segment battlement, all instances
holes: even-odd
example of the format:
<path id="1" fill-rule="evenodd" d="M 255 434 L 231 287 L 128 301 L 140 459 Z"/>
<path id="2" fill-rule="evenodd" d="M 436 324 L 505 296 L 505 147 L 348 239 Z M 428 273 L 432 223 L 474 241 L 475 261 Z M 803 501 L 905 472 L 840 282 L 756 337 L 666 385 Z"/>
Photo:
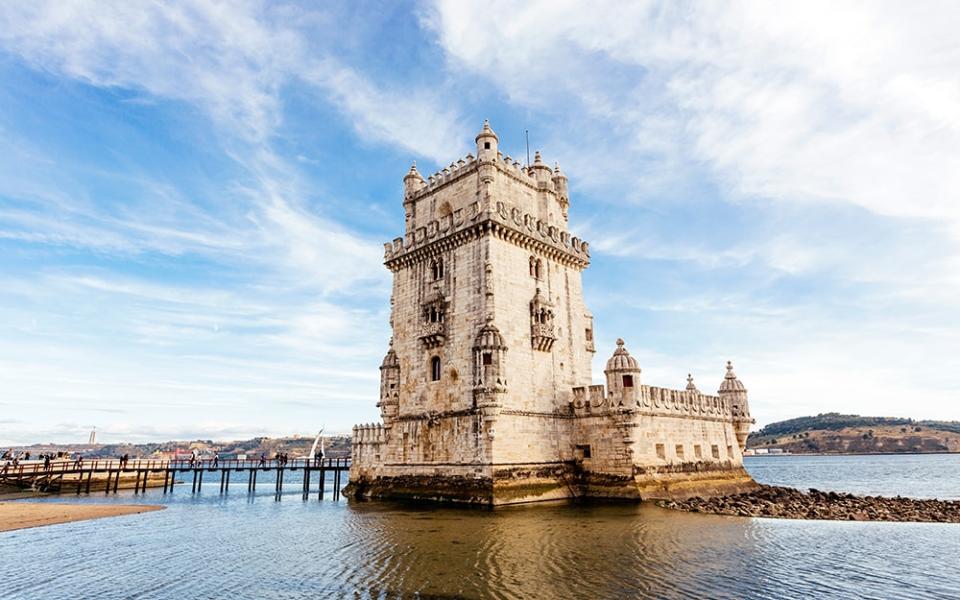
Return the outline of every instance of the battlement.
<path id="1" fill-rule="evenodd" d="M 540 250 L 545 254 L 565 257 L 567 263 L 583 268 L 589 265 L 590 253 L 590 243 L 546 222 L 510 203 L 500 201 L 496 202 L 494 211 L 484 212 L 479 201 L 475 201 L 463 209 L 457 209 L 450 214 L 430 221 L 424 226 L 419 227 L 402 237 L 397 237 L 390 243 L 384 243 L 384 261 L 388 268 L 402 257 L 408 257 L 414 252 L 443 241 L 456 241 L 456 235 L 464 233 L 476 233 L 476 228 L 514 239 L 522 245 L 527 245 L 534 249 L 540 243 Z M 492 223 L 499 227 L 491 228 Z M 425 257 L 431 253 L 424 252 Z"/>
<path id="2" fill-rule="evenodd" d="M 512 157 L 498 152 L 496 157 L 484 163 L 493 166 L 503 174 L 534 190 L 544 190 L 554 194 L 560 191 L 554 178 L 561 175 L 558 167 L 551 169 L 541 163 L 525 167 Z M 420 178 L 420 184 L 411 186 L 405 196 L 405 202 L 413 202 L 436 193 L 440 189 L 464 176 L 475 173 L 481 162 L 469 152 L 468 154 L 447 166 L 424 178 L 417 173 Z M 538 179 L 536 175 L 536 169 L 547 169 L 551 177 Z"/>
<path id="3" fill-rule="evenodd" d="M 381 424 L 365 424 L 361 425 L 355 425 L 352 430 L 352 445 L 375 445 L 384 443 L 385 439 L 385 427 Z"/>
<path id="4" fill-rule="evenodd" d="M 625 394 L 607 393 L 605 385 L 593 385 L 586 387 L 573 387 L 571 404 L 575 415 L 594 415 L 622 411 L 641 412 L 674 415 L 693 418 L 708 418 L 731 419 L 741 417 L 728 400 L 719 396 L 703 394 L 695 390 L 680 390 L 644 385 L 639 386 L 635 400 L 629 400 Z"/>

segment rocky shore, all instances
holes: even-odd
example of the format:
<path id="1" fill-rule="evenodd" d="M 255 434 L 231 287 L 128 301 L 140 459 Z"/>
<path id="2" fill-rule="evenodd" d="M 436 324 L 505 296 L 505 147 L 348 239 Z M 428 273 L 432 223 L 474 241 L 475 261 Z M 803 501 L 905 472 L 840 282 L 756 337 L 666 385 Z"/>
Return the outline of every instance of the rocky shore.
<path id="1" fill-rule="evenodd" d="M 736 516 L 796 519 L 917 522 L 960 523 L 960 501 L 925 500 L 899 497 L 858 496 L 851 494 L 828 492 L 811 489 L 807 492 L 792 488 L 772 486 L 762 486 L 758 490 L 746 493 L 705 499 L 697 497 L 683 500 L 657 502 L 664 508 L 694 512 Z"/>

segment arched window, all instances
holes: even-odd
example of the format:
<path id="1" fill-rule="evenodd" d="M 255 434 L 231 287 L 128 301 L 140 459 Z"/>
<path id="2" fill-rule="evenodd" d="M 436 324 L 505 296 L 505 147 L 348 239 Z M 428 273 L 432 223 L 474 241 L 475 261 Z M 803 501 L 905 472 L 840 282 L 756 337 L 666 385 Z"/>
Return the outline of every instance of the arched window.
<path id="1" fill-rule="evenodd" d="M 535 257 L 531 256 L 529 259 L 529 273 L 531 277 L 536 277 L 536 261 Z"/>
<path id="2" fill-rule="evenodd" d="M 537 259 L 535 265 L 534 271 L 534 275 L 536 279 L 542 279 L 542 260 Z"/>
<path id="3" fill-rule="evenodd" d="M 444 275 L 444 266 L 442 256 L 441 258 L 435 259 L 431 262 L 431 268 L 433 280 L 436 281 L 442 279 Z"/>
<path id="4" fill-rule="evenodd" d="M 441 377 L 441 362 L 439 356 L 435 356 L 431 358 L 431 381 L 439 381 Z"/>

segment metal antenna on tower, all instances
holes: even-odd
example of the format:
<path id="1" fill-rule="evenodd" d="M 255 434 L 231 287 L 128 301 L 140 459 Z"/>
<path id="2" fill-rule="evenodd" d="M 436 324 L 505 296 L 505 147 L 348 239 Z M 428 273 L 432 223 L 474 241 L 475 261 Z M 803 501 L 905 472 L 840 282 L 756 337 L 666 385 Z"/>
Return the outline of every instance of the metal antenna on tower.
<path id="1" fill-rule="evenodd" d="M 529 134 L 528 130 L 525 129 L 526 152 L 527 165 L 526 165 L 529 169 L 530 163 L 529 140 Z"/>

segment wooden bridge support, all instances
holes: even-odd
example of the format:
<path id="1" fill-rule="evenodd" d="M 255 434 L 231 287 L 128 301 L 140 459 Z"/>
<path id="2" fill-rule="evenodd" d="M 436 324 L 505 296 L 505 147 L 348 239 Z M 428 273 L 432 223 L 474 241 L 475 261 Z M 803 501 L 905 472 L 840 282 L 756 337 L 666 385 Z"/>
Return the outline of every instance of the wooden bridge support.
<path id="1" fill-rule="evenodd" d="M 210 462 L 146 461 L 118 465 L 116 461 L 94 461 L 80 465 L 72 462 L 63 462 L 53 466 L 38 464 L 19 465 L 15 468 L 0 471 L 0 482 L 53 492 L 79 494 L 90 493 L 94 473 L 98 475 L 98 485 L 103 484 L 105 495 L 118 492 L 122 478 L 135 495 L 145 494 L 152 481 L 156 487 L 162 487 L 164 494 L 173 492 L 178 473 L 193 473 L 192 493 L 201 494 L 205 471 L 220 472 L 220 494 L 228 494 L 232 471 L 248 472 L 247 485 L 248 493 L 255 495 L 259 471 L 275 470 L 274 492 L 278 500 L 283 494 L 286 471 L 302 471 L 302 494 L 304 501 L 310 498 L 312 481 L 317 480 L 317 498 L 324 499 L 328 473 L 332 470 L 333 500 L 340 499 L 343 474 L 349 467 L 349 461 L 341 459 L 328 459 L 320 461 L 312 459 L 298 459 L 288 463 L 263 465 L 253 461 L 225 461 L 218 464 Z"/>

